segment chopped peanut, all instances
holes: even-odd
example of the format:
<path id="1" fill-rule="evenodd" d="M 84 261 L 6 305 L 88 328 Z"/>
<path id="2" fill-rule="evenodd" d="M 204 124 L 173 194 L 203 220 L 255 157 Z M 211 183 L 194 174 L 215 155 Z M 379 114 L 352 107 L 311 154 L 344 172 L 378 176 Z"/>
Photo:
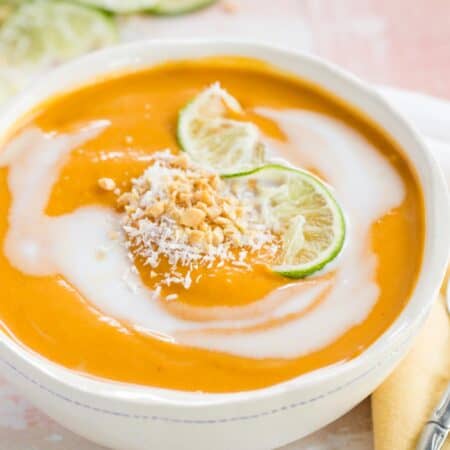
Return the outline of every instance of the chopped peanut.
<path id="1" fill-rule="evenodd" d="M 117 200 L 117 202 L 118 206 L 122 207 L 130 203 L 132 199 L 132 195 L 130 192 L 126 192 L 121 195 L 120 196 Z"/>
<path id="2" fill-rule="evenodd" d="M 194 199 L 203 203 L 209 206 L 211 206 L 213 203 L 213 199 L 212 195 L 207 191 L 209 190 L 200 190 L 202 191 L 197 191 L 194 195 Z"/>
<path id="3" fill-rule="evenodd" d="M 191 194 L 192 192 L 192 186 L 187 182 L 180 182 L 175 184 L 175 190 L 180 193 L 186 193 Z"/>
<path id="4" fill-rule="evenodd" d="M 165 211 L 166 206 L 165 202 L 161 201 L 160 201 L 146 208 L 145 213 L 146 215 L 151 217 L 153 218 L 157 218 L 161 216 Z"/>
<path id="5" fill-rule="evenodd" d="M 125 213 L 123 219 L 123 229 L 127 246 L 132 256 L 136 252 L 138 256 L 143 257 L 150 268 L 149 275 L 155 282 L 158 287 L 169 286 L 173 283 L 182 284 L 186 290 L 192 284 L 191 272 L 204 263 L 209 269 L 214 264 L 222 268 L 226 261 L 236 264 L 245 264 L 243 251 L 259 251 L 267 243 L 273 242 L 273 235 L 268 231 L 261 231 L 255 227 L 246 205 L 239 199 L 238 192 L 230 188 L 229 184 L 216 175 L 191 162 L 186 154 L 176 155 L 164 152 L 153 160 L 156 167 L 150 165 L 141 177 L 132 180 L 132 186 L 130 191 L 117 196 L 117 204 Z M 162 258 L 166 258 L 170 269 L 156 273 Z M 185 266 L 187 271 L 178 271 L 179 266 Z"/>
<path id="6" fill-rule="evenodd" d="M 196 209 L 197 208 L 200 209 L 206 213 L 207 213 L 208 209 L 207 205 L 204 203 L 200 201 L 195 204 Z"/>
<path id="7" fill-rule="evenodd" d="M 221 215 L 222 211 L 222 210 L 220 207 L 216 206 L 212 206 L 208 208 L 207 213 L 208 217 L 212 220 L 213 220 L 220 215 Z"/>
<path id="8" fill-rule="evenodd" d="M 209 224 L 205 221 L 203 221 L 199 226 L 198 228 L 202 231 L 206 232 L 210 230 L 210 228 Z"/>
<path id="9" fill-rule="evenodd" d="M 193 197 L 187 193 L 179 193 L 178 197 L 179 201 L 185 205 L 186 206 L 190 204 L 191 202 L 191 198 Z"/>
<path id="10" fill-rule="evenodd" d="M 219 185 L 220 178 L 216 175 L 210 175 L 209 179 L 209 183 L 213 189 L 217 189 Z"/>
<path id="11" fill-rule="evenodd" d="M 236 214 L 234 209 L 227 204 L 225 204 L 223 209 L 224 211 L 224 215 L 231 220 L 234 221 L 236 220 Z"/>
<path id="12" fill-rule="evenodd" d="M 168 209 L 167 210 L 168 215 L 173 219 L 178 222 L 180 221 L 181 213 L 181 209 L 174 205 L 169 205 Z"/>
<path id="13" fill-rule="evenodd" d="M 212 244 L 216 246 L 220 244 L 224 241 L 224 235 L 223 230 L 219 227 L 215 227 L 212 234 Z"/>
<path id="14" fill-rule="evenodd" d="M 215 223 L 224 227 L 228 225 L 231 225 L 232 223 L 228 218 L 222 217 L 216 217 L 214 221 Z"/>
<path id="15" fill-rule="evenodd" d="M 114 180 L 110 178 L 104 177 L 105 178 L 100 178 L 98 181 L 98 186 L 102 189 L 106 191 L 112 191 L 116 188 L 116 184 Z"/>
<path id="16" fill-rule="evenodd" d="M 182 225 L 188 226 L 191 227 L 195 227 L 199 225 L 205 218 L 206 217 L 206 213 L 200 209 L 198 208 L 192 207 L 194 208 L 189 208 L 187 209 L 182 213 L 180 221 Z"/>
<path id="17" fill-rule="evenodd" d="M 189 234 L 189 243 L 192 245 L 196 245 L 200 243 L 204 240 L 205 236 L 205 233 L 201 231 L 197 230 L 192 230 Z"/>

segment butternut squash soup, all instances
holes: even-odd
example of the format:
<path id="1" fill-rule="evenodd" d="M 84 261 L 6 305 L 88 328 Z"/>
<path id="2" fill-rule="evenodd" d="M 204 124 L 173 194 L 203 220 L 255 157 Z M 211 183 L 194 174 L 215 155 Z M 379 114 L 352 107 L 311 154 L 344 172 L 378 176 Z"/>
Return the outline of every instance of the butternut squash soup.
<path id="1" fill-rule="evenodd" d="M 348 361 L 363 352 L 393 323 L 408 301 L 420 268 L 424 235 L 422 196 L 414 174 L 398 146 L 369 119 L 321 89 L 256 61 L 231 57 L 169 63 L 134 73 L 116 74 L 49 100 L 25 117 L 0 151 L 0 280 L 2 287 L 0 318 L 3 331 L 43 357 L 83 374 L 117 381 L 186 391 L 235 392 L 269 386 L 323 367 Z"/>

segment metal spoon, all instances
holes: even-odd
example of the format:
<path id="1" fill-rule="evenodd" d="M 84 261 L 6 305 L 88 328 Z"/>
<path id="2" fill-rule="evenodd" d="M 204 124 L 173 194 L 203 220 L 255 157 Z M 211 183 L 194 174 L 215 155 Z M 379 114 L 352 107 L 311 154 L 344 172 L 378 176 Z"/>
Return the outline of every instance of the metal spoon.
<path id="1" fill-rule="evenodd" d="M 449 384 L 438 405 L 433 412 L 430 418 L 425 425 L 419 440 L 416 450 L 437 450 L 441 449 L 446 439 L 450 432 L 450 384 Z M 446 300 L 447 310 L 450 315 L 450 282 L 448 282 L 446 292 Z"/>

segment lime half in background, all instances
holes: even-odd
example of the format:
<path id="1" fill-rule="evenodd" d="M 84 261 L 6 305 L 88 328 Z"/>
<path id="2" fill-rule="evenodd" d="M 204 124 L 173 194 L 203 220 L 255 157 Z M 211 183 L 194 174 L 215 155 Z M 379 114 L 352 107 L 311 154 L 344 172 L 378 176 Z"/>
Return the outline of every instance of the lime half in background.
<path id="1" fill-rule="evenodd" d="M 346 228 L 344 216 L 341 208 L 331 192 L 323 182 L 309 172 L 276 164 L 269 164 L 246 173 L 239 173 L 227 176 L 227 178 L 253 185 L 256 208 L 259 212 L 261 221 L 267 225 L 272 231 L 280 236 L 282 241 L 282 250 L 276 265 L 270 267 L 273 271 L 290 278 L 304 278 L 320 270 L 337 257 L 341 251 L 345 240 Z"/>
<path id="2" fill-rule="evenodd" d="M 43 0 L 32 0 L 20 4 L 9 16 L 0 28 L 0 64 L 19 66 L 27 66 L 35 64 L 49 64 L 62 61 L 100 47 L 111 44 L 117 40 L 118 34 L 114 18 L 108 14 L 101 11 L 85 7 L 69 1 Z"/>
<path id="3" fill-rule="evenodd" d="M 259 142 L 260 137 L 258 128 L 253 123 L 232 119 L 227 117 L 232 113 L 236 115 L 242 114 L 243 111 L 238 101 L 216 83 L 199 94 L 179 112 L 177 131 L 178 142 L 183 151 L 187 152 L 192 159 L 206 168 L 217 171 L 221 174 L 230 174 L 252 170 L 264 162 L 264 146 Z"/>

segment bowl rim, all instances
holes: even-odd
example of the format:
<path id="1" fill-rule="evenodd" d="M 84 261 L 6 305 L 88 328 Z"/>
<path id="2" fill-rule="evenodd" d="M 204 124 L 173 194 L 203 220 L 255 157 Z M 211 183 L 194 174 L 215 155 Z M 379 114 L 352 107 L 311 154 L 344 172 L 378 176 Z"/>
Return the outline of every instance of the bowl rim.
<path id="1" fill-rule="evenodd" d="M 193 48 L 208 48 L 216 55 L 244 55 L 267 62 L 277 68 L 277 64 L 270 61 L 270 57 L 275 55 L 298 60 L 307 65 L 342 83 L 380 108 L 406 132 L 425 160 L 427 167 L 419 169 L 410 161 L 417 172 L 423 170 L 430 175 L 431 194 L 426 200 L 422 182 L 420 182 L 424 198 L 426 219 L 431 218 L 430 223 L 426 223 L 424 253 L 416 285 L 404 309 L 387 330 L 359 355 L 348 361 L 319 369 L 275 385 L 253 390 L 230 393 L 197 393 L 140 385 L 135 385 L 94 377 L 71 370 L 46 359 L 5 333 L 0 333 L 0 343 L 17 357 L 59 385 L 99 398 L 122 400 L 137 404 L 175 404 L 179 406 L 205 406 L 244 403 L 318 385 L 323 382 L 358 371 L 366 373 L 368 368 L 380 359 L 393 342 L 399 342 L 399 336 L 412 329 L 424 320 L 440 287 L 448 261 L 450 245 L 450 234 L 446 232 L 450 227 L 450 202 L 444 178 L 438 164 L 420 136 L 403 116 L 380 94 L 370 85 L 342 69 L 316 56 L 265 43 L 230 39 L 211 39 L 165 40 L 144 40 L 97 51 L 63 65 L 42 76 L 7 105 L 0 117 L 0 143 L 23 115 L 22 109 L 28 112 L 43 101 L 33 101 L 40 89 L 53 78 L 61 79 L 83 67 L 98 65 L 102 61 L 115 61 L 102 74 L 106 75 L 121 71 L 125 73 L 136 68 L 151 67 L 156 63 L 149 63 L 139 66 L 138 53 L 158 47 L 168 49 L 176 47 L 188 51 Z M 381 126 L 378 119 L 366 112 L 373 121 Z M 166 61 L 183 59 L 169 56 Z M 357 109 L 362 108 L 345 100 Z M 184 59 L 197 59 L 188 55 Z M 70 89 L 76 89 L 77 85 L 72 84 Z M 330 91 L 329 87 L 323 86 L 325 90 Z M 426 272 L 424 263 L 428 263 Z"/>

